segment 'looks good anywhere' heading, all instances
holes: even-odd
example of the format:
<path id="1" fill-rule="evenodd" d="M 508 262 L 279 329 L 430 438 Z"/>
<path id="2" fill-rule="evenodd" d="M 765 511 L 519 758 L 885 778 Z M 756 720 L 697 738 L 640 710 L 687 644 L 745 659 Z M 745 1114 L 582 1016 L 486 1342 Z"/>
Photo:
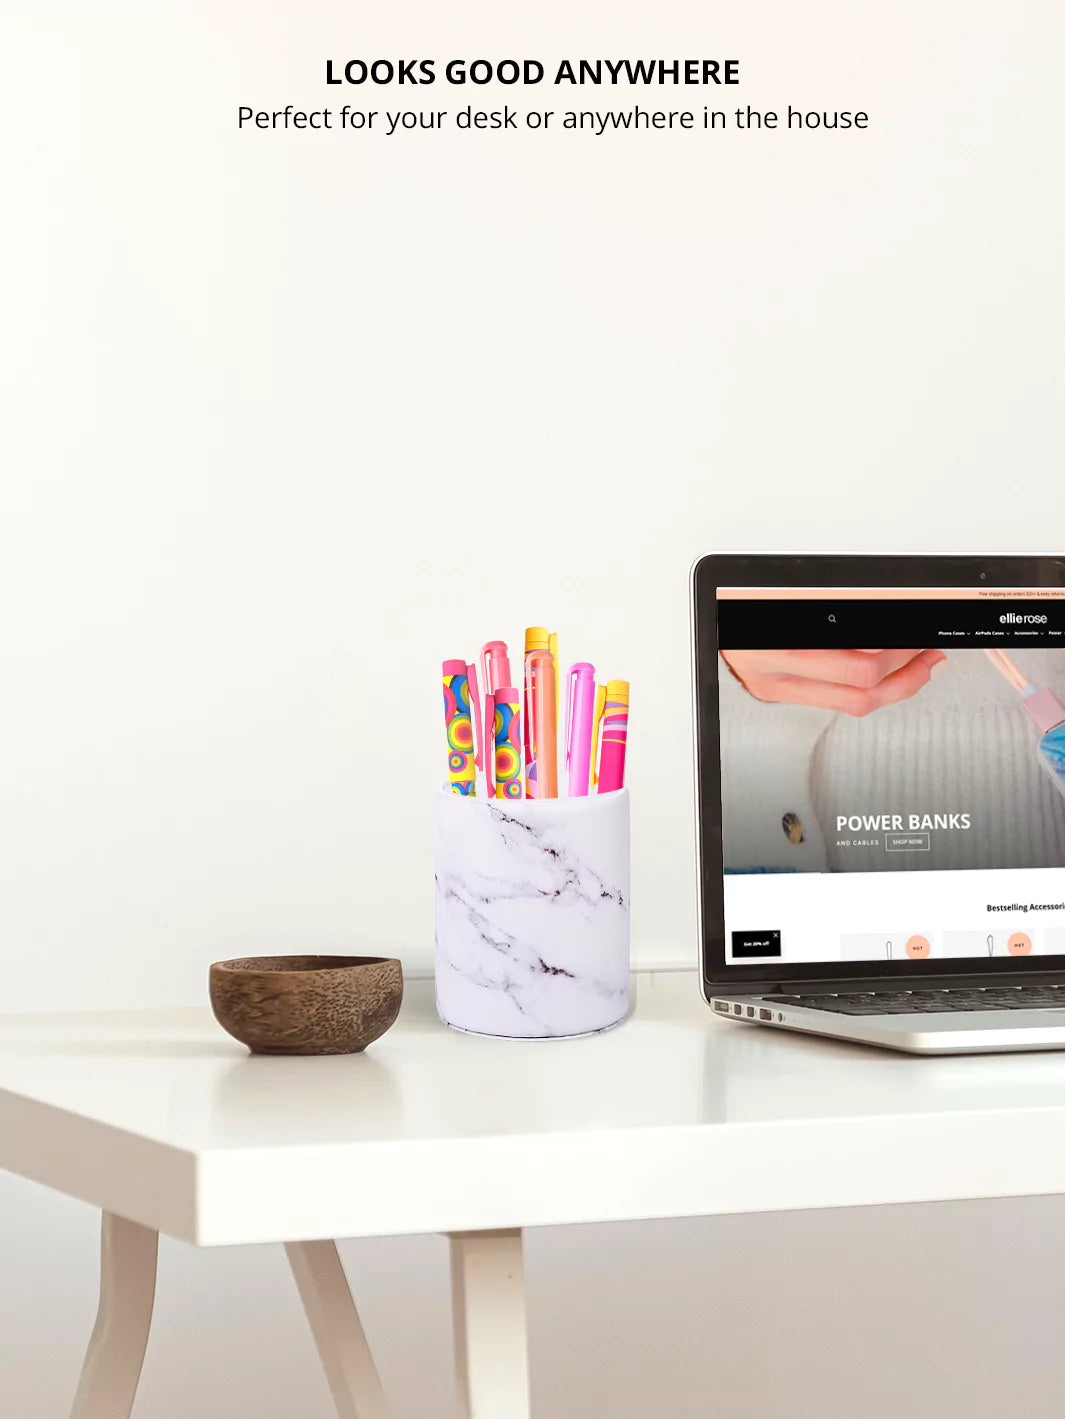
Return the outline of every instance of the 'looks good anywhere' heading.
<path id="1" fill-rule="evenodd" d="M 551 81 L 555 84 L 586 85 L 618 84 L 733 85 L 739 84 L 739 60 L 663 60 L 625 60 L 561 61 Z M 336 63 L 331 59 L 326 62 L 326 83 L 331 84 L 405 84 L 428 85 L 437 82 L 436 60 L 352 60 Z M 453 59 L 443 67 L 443 81 L 453 85 L 500 83 L 506 85 L 522 84 L 533 85 L 543 82 L 546 71 L 542 62 L 530 60 Z"/>

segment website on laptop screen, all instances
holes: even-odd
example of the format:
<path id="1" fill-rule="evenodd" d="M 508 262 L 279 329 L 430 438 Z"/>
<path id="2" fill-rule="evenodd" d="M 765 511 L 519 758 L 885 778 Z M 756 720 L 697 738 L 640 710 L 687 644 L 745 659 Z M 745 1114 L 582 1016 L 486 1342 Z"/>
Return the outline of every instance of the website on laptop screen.
<path id="1" fill-rule="evenodd" d="M 720 588 L 717 593 L 726 961 L 733 964 L 895 961 L 1065 954 L 1065 590 Z"/>

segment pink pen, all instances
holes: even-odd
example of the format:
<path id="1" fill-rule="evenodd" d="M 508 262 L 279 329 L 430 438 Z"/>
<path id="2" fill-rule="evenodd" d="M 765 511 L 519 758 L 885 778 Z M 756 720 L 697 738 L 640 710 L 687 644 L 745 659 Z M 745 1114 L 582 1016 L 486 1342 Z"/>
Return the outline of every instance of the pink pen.
<path id="1" fill-rule="evenodd" d="M 618 790 L 624 785 L 624 777 L 630 688 L 629 682 L 622 680 L 610 680 L 607 685 L 602 719 L 598 793 L 602 794 Z"/>
<path id="2" fill-rule="evenodd" d="M 565 728 L 565 763 L 568 770 L 568 793 L 570 797 L 588 796 L 590 783 L 593 726 L 596 696 L 595 669 L 593 665 L 584 662 L 571 665 L 568 681 Z"/>
<path id="3" fill-rule="evenodd" d="M 483 668 L 486 696 L 493 696 L 496 690 L 511 686 L 512 680 L 508 649 L 505 642 L 497 640 L 486 643 L 481 649 L 480 655 Z"/>
<path id="4" fill-rule="evenodd" d="M 486 797 L 492 797 L 494 790 L 494 704 L 490 693 L 485 695 L 483 706 L 476 665 L 470 662 L 467 666 L 467 675 L 470 712 L 474 732 L 476 769 L 484 771 L 486 780 Z"/>
<path id="5" fill-rule="evenodd" d="M 495 770 L 493 746 L 495 742 L 495 712 L 494 695 L 497 690 L 510 686 L 511 676 L 507 647 L 505 642 L 497 640 L 486 643 L 481 649 L 480 656 L 484 678 L 483 743 L 489 747 L 485 757 L 485 770 L 487 782 L 487 795 L 490 799 L 495 793 Z"/>

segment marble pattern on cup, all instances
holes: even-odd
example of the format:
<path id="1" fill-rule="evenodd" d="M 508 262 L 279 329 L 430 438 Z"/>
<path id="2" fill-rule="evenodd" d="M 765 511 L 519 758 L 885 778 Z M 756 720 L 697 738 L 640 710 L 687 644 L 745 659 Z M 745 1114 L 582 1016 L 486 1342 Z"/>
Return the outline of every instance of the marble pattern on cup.
<path id="1" fill-rule="evenodd" d="M 622 1020 L 629 1007 L 629 792 L 575 799 L 502 801 L 461 799 L 444 789 L 437 794 L 435 835 L 437 1004 L 441 1018 L 457 1027 L 486 1034 L 532 1037 L 564 1036 L 598 1031 Z"/>

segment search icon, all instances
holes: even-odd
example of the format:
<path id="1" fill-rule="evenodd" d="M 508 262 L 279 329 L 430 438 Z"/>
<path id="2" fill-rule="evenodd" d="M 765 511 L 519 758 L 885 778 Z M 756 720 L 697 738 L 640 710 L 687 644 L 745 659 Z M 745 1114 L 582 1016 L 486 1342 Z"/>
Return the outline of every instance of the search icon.
<path id="1" fill-rule="evenodd" d="M 830 614 L 827 618 L 829 623 L 836 624 L 836 617 L 834 614 Z"/>

